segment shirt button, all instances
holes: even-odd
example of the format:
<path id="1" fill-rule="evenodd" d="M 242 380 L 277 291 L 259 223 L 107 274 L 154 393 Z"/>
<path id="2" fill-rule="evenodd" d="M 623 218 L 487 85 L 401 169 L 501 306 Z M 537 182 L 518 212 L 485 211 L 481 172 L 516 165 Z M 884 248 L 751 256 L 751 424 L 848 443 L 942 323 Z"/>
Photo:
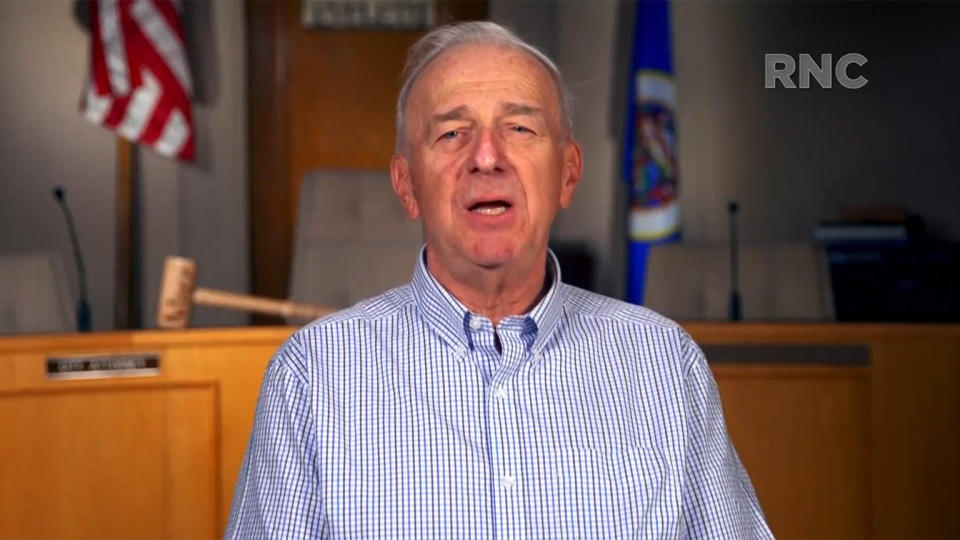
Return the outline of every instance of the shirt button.
<path id="1" fill-rule="evenodd" d="M 542 354 L 539 352 L 537 352 L 533 354 L 532 358 L 533 362 L 539 362 L 542 358 Z"/>
<path id="2" fill-rule="evenodd" d="M 496 398 L 502 400 L 507 397 L 507 389 L 505 385 L 501 385 L 495 389 L 494 394 Z"/>
<path id="3" fill-rule="evenodd" d="M 472 317 L 470 321 L 470 327 L 474 330 L 479 330 L 482 328 L 483 324 L 480 318 L 478 317 Z"/>
<path id="4" fill-rule="evenodd" d="M 503 475 L 501 484 L 504 489 L 510 489 L 514 486 L 515 482 L 515 478 L 510 475 Z"/>

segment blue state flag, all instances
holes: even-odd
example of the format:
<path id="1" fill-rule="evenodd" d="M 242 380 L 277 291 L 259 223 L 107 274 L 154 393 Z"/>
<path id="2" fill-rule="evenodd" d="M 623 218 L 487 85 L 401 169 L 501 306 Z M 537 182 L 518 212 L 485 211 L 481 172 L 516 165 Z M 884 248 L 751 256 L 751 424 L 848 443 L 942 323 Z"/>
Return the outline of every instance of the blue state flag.
<path id="1" fill-rule="evenodd" d="M 637 2 L 632 44 L 632 64 L 624 149 L 624 176 L 629 185 L 629 236 L 627 286 L 627 300 L 640 305 L 643 301 L 648 253 L 652 245 L 679 240 L 680 234 L 680 212 L 677 187 L 678 177 L 676 149 L 675 93 L 668 0 L 650 0 Z"/>

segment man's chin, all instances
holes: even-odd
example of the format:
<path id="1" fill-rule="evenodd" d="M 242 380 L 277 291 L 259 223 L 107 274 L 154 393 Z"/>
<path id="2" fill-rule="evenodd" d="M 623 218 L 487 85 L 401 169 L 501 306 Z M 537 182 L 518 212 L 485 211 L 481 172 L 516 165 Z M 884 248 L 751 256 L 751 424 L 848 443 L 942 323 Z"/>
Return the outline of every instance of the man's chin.
<path id="1" fill-rule="evenodd" d="M 515 242 L 501 241 L 482 241 L 476 243 L 470 251 L 470 258 L 476 265 L 486 269 L 496 269 L 508 265 L 515 260 L 519 251 L 517 244 Z"/>

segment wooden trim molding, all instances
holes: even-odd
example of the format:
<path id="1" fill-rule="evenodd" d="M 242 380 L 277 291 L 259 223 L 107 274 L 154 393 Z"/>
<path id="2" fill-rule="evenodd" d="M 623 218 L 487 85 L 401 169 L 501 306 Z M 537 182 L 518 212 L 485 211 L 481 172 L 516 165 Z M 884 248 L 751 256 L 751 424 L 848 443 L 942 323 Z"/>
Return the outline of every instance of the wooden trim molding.
<path id="1" fill-rule="evenodd" d="M 249 203 L 250 274 L 252 294 L 276 298 L 286 298 L 292 251 L 294 217 L 288 211 L 294 198 L 288 180 L 290 164 L 290 100 L 289 37 L 292 12 L 298 7 L 294 2 L 284 1 L 269 2 L 247 1 L 246 6 L 248 77 L 248 114 L 250 190 Z M 279 323 L 280 318 L 254 315 L 254 323 Z"/>

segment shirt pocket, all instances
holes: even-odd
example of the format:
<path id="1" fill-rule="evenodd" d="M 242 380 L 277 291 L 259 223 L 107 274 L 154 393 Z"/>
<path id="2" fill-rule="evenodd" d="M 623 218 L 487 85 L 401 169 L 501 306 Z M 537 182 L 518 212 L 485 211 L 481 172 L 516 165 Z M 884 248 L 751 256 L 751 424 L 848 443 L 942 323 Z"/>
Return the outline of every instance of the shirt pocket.
<path id="1" fill-rule="evenodd" d="M 651 530 L 651 522 L 662 514 L 663 495 L 666 470 L 661 452 L 655 448 L 638 446 L 609 451 L 586 449 L 569 450 L 553 456 L 557 506 L 547 513 L 553 516 L 555 530 L 586 537 L 625 538 L 634 537 L 637 531 Z"/>
<path id="2" fill-rule="evenodd" d="M 679 486 L 671 476 L 662 452 L 658 449 L 650 447 L 632 447 L 618 453 L 614 460 L 614 466 L 619 492 L 618 502 L 624 525 L 624 530 L 629 532 L 628 537 L 663 538 L 674 535 L 665 532 L 671 530 L 679 515 Z"/>

